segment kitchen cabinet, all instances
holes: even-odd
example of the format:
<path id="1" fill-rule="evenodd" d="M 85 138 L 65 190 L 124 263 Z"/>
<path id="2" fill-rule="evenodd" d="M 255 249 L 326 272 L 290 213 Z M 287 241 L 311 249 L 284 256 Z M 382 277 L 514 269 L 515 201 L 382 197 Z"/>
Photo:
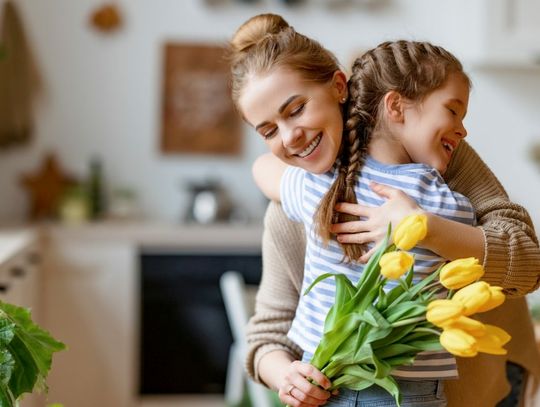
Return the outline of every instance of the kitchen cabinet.
<path id="1" fill-rule="evenodd" d="M 61 403 L 66 406 L 89 407 L 103 406 L 128 407 L 152 405 L 152 398 L 146 399 L 139 396 L 139 381 L 140 283 L 140 263 L 141 253 L 158 253 L 162 255 L 192 252 L 204 253 L 242 248 L 250 252 L 260 250 L 261 225 L 235 227 L 228 225 L 187 226 L 121 223 L 106 223 L 75 226 L 49 226 L 45 229 L 43 242 L 42 325 L 67 345 L 68 349 L 55 355 L 53 366 L 49 379 L 49 401 Z"/>
<path id="2" fill-rule="evenodd" d="M 40 286 L 41 271 L 40 262 L 40 249 L 36 234 L 28 230 L 20 230 L 0 234 L 0 301 L 31 309 L 33 321 L 39 324 L 41 319 Z M 37 394 L 26 394 L 20 403 L 21 407 L 40 407 L 45 405 L 45 395 Z"/>
<path id="3" fill-rule="evenodd" d="M 540 70 L 540 44 L 538 40 L 540 36 L 540 3 L 536 0 L 485 0 L 486 11 L 485 32 L 486 38 L 485 44 L 486 54 L 481 65 L 492 68 L 511 68 Z"/>
<path id="4" fill-rule="evenodd" d="M 54 228 L 48 231 L 44 247 L 43 310 L 43 325 L 67 345 L 68 349 L 56 355 L 53 368 L 49 377 L 49 400 L 68 406 L 87 407 L 105 406 L 124 407 L 133 406 L 135 371 L 135 291 L 136 249 L 129 241 L 98 238 L 60 228 Z"/>

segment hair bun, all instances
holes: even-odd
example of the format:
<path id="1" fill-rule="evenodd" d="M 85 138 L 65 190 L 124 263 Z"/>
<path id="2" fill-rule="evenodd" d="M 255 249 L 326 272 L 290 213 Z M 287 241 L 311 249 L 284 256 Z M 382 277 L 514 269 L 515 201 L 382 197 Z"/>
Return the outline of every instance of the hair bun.
<path id="1" fill-rule="evenodd" d="M 289 24 L 279 15 L 267 13 L 269 14 L 262 14 L 252 17 L 239 27 L 232 39 L 230 43 L 231 47 L 234 52 L 243 52 L 255 45 L 265 37 L 268 35 L 276 34 L 289 27 Z"/>

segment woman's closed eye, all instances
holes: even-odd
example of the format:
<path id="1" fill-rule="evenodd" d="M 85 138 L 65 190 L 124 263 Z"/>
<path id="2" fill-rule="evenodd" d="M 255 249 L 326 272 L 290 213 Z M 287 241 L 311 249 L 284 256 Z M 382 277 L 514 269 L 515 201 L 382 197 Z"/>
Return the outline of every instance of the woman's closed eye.
<path id="1" fill-rule="evenodd" d="M 303 112 L 305 107 L 305 103 L 302 103 L 292 109 L 289 115 L 292 117 L 298 116 L 299 115 Z"/>
<path id="2" fill-rule="evenodd" d="M 448 110 L 453 114 L 451 115 L 455 115 L 453 116 L 457 115 L 456 111 L 453 109 L 449 107 Z"/>
<path id="3" fill-rule="evenodd" d="M 277 132 L 277 127 L 273 127 L 269 129 L 261 132 L 260 133 L 265 140 L 267 140 L 273 137 Z"/>

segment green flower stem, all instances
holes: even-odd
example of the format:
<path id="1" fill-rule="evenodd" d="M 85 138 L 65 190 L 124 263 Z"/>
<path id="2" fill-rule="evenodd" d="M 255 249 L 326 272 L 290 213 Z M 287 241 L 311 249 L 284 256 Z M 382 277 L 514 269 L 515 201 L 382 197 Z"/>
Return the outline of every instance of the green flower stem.
<path id="1" fill-rule="evenodd" d="M 390 325 L 392 327 L 397 327 L 406 325 L 419 322 L 426 321 L 426 320 L 425 316 L 421 317 L 418 317 L 406 319 L 399 321 L 396 322 Z"/>
<path id="2" fill-rule="evenodd" d="M 422 289 L 422 291 L 427 291 L 434 287 L 438 286 L 442 286 L 442 283 L 441 285 L 440 280 L 437 280 L 432 283 L 429 284 Z"/>
<path id="3" fill-rule="evenodd" d="M 423 327 L 419 327 L 413 330 L 416 332 L 426 332 L 435 334 L 439 336 L 441 335 L 441 332 L 435 329 Z"/>

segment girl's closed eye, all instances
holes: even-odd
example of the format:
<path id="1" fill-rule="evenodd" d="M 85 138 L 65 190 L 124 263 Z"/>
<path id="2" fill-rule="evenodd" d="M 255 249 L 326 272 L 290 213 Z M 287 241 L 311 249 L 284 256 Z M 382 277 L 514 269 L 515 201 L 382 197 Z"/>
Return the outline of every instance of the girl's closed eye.
<path id="1" fill-rule="evenodd" d="M 454 116 L 457 115 L 456 111 L 453 109 L 449 107 L 448 108 L 448 109 Z"/>

